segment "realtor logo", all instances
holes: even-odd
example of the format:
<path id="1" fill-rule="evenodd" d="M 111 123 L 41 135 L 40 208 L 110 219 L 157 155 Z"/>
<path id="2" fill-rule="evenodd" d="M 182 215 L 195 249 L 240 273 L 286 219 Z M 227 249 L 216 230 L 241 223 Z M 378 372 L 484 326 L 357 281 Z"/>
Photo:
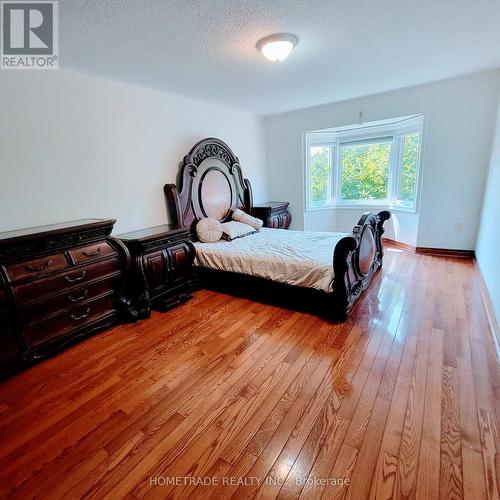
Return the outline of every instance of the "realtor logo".
<path id="1" fill-rule="evenodd" d="M 10 1 L 1 1 L 1 38 L 2 42 L 1 69 L 58 69 L 58 1 L 26 1 L 22 2 Z"/>

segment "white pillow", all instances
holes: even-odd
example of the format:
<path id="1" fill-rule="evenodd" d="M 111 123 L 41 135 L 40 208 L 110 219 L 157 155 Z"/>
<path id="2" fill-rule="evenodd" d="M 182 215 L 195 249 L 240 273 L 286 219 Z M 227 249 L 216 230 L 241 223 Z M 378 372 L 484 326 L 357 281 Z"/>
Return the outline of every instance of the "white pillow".
<path id="1" fill-rule="evenodd" d="M 201 242 L 210 243 L 218 242 L 221 238 L 223 233 L 221 222 L 213 218 L 204 218 L 199 220 L 196 226 L 196 232 L 198 237 Z"/>
<path id="2" fill-rule="evenodd" d="M 222 223 L 221 225 L 223 233 L 223 237 L 229 241 L 238 238 L 253 234 L 257 232 L 253 227 L 241 222 L 233 221 Z"/>
<path id="3" fill-rule="evenodd" d="M 236 208 L 233 212 L 232 217 L 233 220 L 241 222 L 252 226 L 255 230 L 259 231 L 263 225 L 263 221 L 248 214 L 240 209 Z"/>

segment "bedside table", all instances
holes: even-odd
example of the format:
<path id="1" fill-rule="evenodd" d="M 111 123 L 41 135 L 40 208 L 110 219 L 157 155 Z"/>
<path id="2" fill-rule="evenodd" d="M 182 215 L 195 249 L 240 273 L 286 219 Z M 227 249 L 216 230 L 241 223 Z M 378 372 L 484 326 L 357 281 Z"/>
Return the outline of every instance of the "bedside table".
<path id="1" fill-rule="evenodd" d="M 253 206 L 252 213 L 253 216 L 263 220 L 264 224 L 264 227 L 283 229 L 288 229 L 289 226 L 292 220 L 292 216 L 288 210 L 289 202 L 265 202 L 267 203 L 257 204 Z"/>
<path id="2" fill-rule="evenodd" d="M 173 225 L 161 225 L 116 236 L 129 250 L 132 260 L 132 268 L 126 294 L 138 310 L 140 318 L 149 318 L 152 309 L 164 311 L 182 303 L 191 298 L 191 293 L 196 287 L 196 282 L 193 271 L 193 263 L 195 255 L 195 248 L 191 241 L 190 228 Z"/>

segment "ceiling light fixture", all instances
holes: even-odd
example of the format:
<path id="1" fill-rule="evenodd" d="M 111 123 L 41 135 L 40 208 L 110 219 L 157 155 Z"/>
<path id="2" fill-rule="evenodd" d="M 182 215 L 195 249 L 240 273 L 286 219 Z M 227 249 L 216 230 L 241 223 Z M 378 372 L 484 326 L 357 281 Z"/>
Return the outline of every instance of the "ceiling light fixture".
<path id="1" fill-rule="evenodd" d="M 265 57 L 274 62 L 280 62 L 287 58 L 291 51 L 299 41 L 294 35 L 283 33 L 281 34 L 276 34 L 265 37 L 258 41 L 256 47 Z"/>

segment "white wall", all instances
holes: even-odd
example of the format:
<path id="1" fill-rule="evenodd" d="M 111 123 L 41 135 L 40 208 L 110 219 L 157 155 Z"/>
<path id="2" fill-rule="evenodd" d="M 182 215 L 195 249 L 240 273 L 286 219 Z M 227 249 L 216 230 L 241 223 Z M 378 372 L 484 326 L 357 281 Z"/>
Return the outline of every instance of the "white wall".
<path id="1" fill-rule="evenodd" d="M 500 212 L 500 104 L 499 102 L 494 144 L 492 151 L 489 174 L 487 181 L 476 252 L 477 260 L 481 271 L 487 284 L 492 301 L 495 308 L 495 313 L 498 321 L 500 321 L 500 233 L 498 229 L 498 219 Z"/>
<path id="2" fill-rule="evenodd" d="M 267 175 L 265 170 L 264 131 L 262 118 L 237 110 L 66 70 L 53 71 L 2 71 L 0 77 L 0 231 L 89 217 L 107 217 L 119 219 L 114 233 L 165 223 L 167 218 L 162 186 L 168 182 L 175 182 L 179 162 L 195 142 L 207 136 L 218 137 L 227 142 L 240 158 L 244 175 L 251 180 L 256 202 L 267 199 Z"/>
<path id="3" fill-rule="evenodd" d="M 304 217 L 304 228 L 308 230 L 317 231 L 331 230 L 345 232 L 351 232 L 353 227 L 368 209 L 336 209 L 311 212 L 305 212 Z M 384 224 L 385 232 L 384 237 L 406 243 L 412 246 L 417 246 L 416 236 L 418 232 L 418 214 L 399 212 L 392 212 L 392 216 L 390 220 Z M 382 210 L 383 206 L 369 210 L 376 212 Z"/>
<path id="4" fill-rule="evenodd" d="M 304 212 L 302 134 L 308 131 L 357 123 L 361 110 L 366 122 L 423 113 L 425 117 L 423 164 L 423 181 L 419 214 L 396 213 L 386 236 L 417 246 L 457 249 L 474 249 L 491 144 L 491 132 L 495 117 L 496 101 L 500 84 L 500 70 L 479 74 L 385 93 L 266 117 L 267 155 L 271 199 L 290 201 L 295 228 L 350 231 L 363 211 L 345 209 L 310 212 Z M 456 223 L 463 224 L 463 231 L 456 231 Z"/>

